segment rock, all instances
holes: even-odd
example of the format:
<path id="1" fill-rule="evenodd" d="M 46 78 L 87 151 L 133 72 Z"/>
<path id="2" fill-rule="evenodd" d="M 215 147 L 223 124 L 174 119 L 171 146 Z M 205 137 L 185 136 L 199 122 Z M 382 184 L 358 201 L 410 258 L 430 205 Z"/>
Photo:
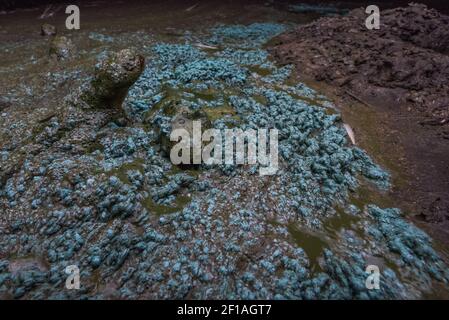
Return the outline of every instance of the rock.
<path id="1" fill-rule="evenodd" d="M 74 51 L 74 46 L 71 40 L 64 36 L 57 36 L 51 41 L 49 53 L 51 57 L 55 57 L 58 60 L 64 60 L 69 59 L 72 55 Z"/>
<path id="2" fill-rule="evenodd" d="M 11 103 L 9 101 L 6 97 L 0 97 L 0 111 L 4 111 L 3 110 L 8 108 L 9 106 L 10 108 Z"/>
<path id="3" fill-rule="evenodd" d="M 46 23 L 41 26 L 41 35 L 44 36 L 55 36 L 57 33 L 57 28 L 50 24 Z"/>
<path id="4" fill-rule="evenodd" d="M 134 51 L 130 49 L 125 49 L 115 53 L 111 53 L 104 59 L 96 65 L 95 73 L 90 85 L 85 88 L 80 96 L 81 100 L 87 104 L 91 108 L 98 108 L 103 109 L 108 108 L 117 110 L 120 109 L 130 87 L 139 77 L 143 71 L 145 62 L 144 57 L 138 54 Z"/>
<path id="5" fill-rule="evenodd" d="M 201 121 L 201 128 L 202 132 L 207 129 L 211 128 L 211 122 L 205 112 L 200 110 L 193 111 L 186 107 L 180 107 L 173 112 L 175 112 L 171 119 L 170 128 L 170 132 L 165 132 L 161 131 L 160 139 L 161 143 L 161 147 L 163 151 L 169 154 L 171 149 L 177 142 L 170 141 L 170 135 L 172 131 L 179 129 L 184 129 L 188 132 L 190 137 L 193 138 L 193 121 Z"/>
<path id="6" fill-rule="evenodd" d="M 153 106 L 152 110 L 145 115 L 144 123 L 153 127 L 158 135 L 158 141 L 162 150 L 166 155 L 170 155 L 172 147 L 179 142 L 174 141 L 170 141 L 170 137 L 173 131 L 179 129 L 184 129 L 188 132 L 191 139 L 193 138 L 193 125 L 196 120 L 201 123 L 201 134 L 206 130 L 212 127 L 213 117 L 202 109 L 193 109 L 188 106 L 184 100 L 175 93 L 168 90 L 163 93 L 164 98 Z M 191 155 L 193 154 L 192 149 L 191 150 Z M 192 143 L 191 148 L 193 148 Z"/>

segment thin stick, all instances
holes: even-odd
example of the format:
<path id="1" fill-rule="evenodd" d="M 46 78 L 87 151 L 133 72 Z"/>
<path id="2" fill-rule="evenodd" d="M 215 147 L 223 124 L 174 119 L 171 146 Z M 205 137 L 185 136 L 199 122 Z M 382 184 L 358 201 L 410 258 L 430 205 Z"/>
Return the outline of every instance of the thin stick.
<path id="1" fill-rule="evenodd" d="M 353 93 L 348 90 L 345 90 L 345 94 L 346 93 L 353 98 L 363 104 L 369 107 L 373 107 L 371 105 L 360 98 Z"/>
<path id="2" fill-rule="evenodd" d="M 194 4 L 194 5 L 190 7 L 185 10 L 187 12 L 189 12 L 196 8 L 199 4 L 200 3 L 198 3 Z"/>
<path id="3" fill-rule="evenodd" d="M 47 18 L 48 12 L 52 7 L 52 5 L 49 5 L 44 11 L 39 18 L 39 19 L 43 19 Z"/>

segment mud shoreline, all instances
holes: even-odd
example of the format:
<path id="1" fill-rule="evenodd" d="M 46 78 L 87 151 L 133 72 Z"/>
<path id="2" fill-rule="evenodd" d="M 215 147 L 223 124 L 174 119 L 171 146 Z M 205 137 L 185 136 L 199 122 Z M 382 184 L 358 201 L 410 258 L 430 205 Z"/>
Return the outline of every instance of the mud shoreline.
<path id="1" fill-rule="evenodd" d="M 420 33 L 420 14 L 427 14 L 425 7 L 417 7 L 414 12 L 410 9 L 410 15 L 404 14 L 405 21 L 400 19 L 401 11 L 387 12 L 388 16 L 382 33 L 370 33 L 361 27 L 363 15 L 360 11 L 353 11 L 346 17 L 323 18 L 309 26 L 300 27 L 295 31 L 280 36 L 271 51 L 281 63 L 295 63 L 299 74 L 303 77 L 330 85 L 337 94 L 344 105 L 353 102 L 374 110 L 385 119 L 374 126 L 385 127 L 388 131 L 378 136 L 384 145 L 398 146 L 397 154 L 391 156 L 402 162 L 401 169 L 405 171 L 407 183 L 397 188 L 397 194 L 413 214 L 415 220 L 423 226 L 445 245 L 449 244 L 448 222 L 449 212 L 449 168 L 447 160 L 449 156 L 447 117 L 449 111 L 447 103 L 448 99 L 447 78 L 444 73 L 449 63 L 447 44 L 442 49 L 430 48 L 422 50 L 422 58 L 409 58 L 406 53 L 427 46 L 416 42 L 411 44 L 409 39 L 405 34 L 410 30 L 416 30 L 415 37 L 423 40 L 432 36 L 427 32 Z M 394 81 L 400 69 L 411 74 L 404 77 L 405 81 L 412 81 L 415 74 L 432 65 L 442 63 L 432 74 L 417 76 L 417 87 L 408 86 Z M 395 32 L 404 33 L 388 44 L 389 48 L 396 45 L 397 49 L 376 51 L 377 43 L 389 38 L 394 39 L 389 33 L 395 20 L 401 21 L 402 27 L 394 27 Z M 393 68 L 398 68 L 389 76 L 383 76 L 385 70 L 383 66 L 389 54 L 398 56 L 392 64 Z M 411 95 L 419 95 L 436 90 L 440 89 L 427 105 L 424 100 L 414 101 Z M 420 66 L 413 70 L 413 64 L 418 65 L 422 59 L 428 59 L 429 64 Z M 424 84 L 427 78 L 437 82 L 431 85 Z M 408 66 L 398 66 L 408 60 Z M 443 20 L 448 21 L 448 16 L 440 16 Z M 430 15 L 439 15 L 435 12 L 428 11 Z M 440 31 L 448 36 L 449 30 Z M 437 44 L 439 40 L 433 40 L 432 44 Z M 440 98 L 440 104 L 434 104 Z M 442 22 L 440 26 L 448 25 Z M 366 128 L 362 126 L 360 132 Z"/>

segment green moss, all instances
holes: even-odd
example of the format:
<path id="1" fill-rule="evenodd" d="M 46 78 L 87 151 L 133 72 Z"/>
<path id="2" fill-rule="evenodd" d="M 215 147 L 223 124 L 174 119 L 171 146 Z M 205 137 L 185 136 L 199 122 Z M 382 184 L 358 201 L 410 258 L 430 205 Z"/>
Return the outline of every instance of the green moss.
<path id="1" fill-rule="evenodd" d="M 143 175 L 144 173 L 144 163 L 145 163 L 144 159 L 140 158 L 138 158 L 132 162 L 123 164 L 122 166 L 116 169 L 114 169 L 108 172 L 109 177 L 110 176 L 115 176 L 119 178 L 122 182 L 128 184 L 132 184 L 129 180 L 127 172 L 131 170 L 135 170 L 140 171 Z"/>
<path id="2" fill-rule="evenodd" d="M 267 98 L 262 95 L 253 95 L 252 98 L 258 103 L 266 106 L 268 103 L 268 102 Z"/>
<path id="3" fill-rule="evenodd" d="M 34 127 L 33 128 L 31 133 L 32 135 L 32 140 L 33 140 L 44 131 L 47 126 L 47 122 L 42 122 L 40 123 Z"/>
<path id="4" fill-rule="evenodd" d="M 176 107 L 181 106 L 181 101 L 180 92 L 168 87 L 164 87 L 164 98 L 153 106 L 150 110 L 147 111 L 144 115 L 145 122 L 148 122 L 158 111 L 162 111 L 163 114 L 167 116 L 174 116 L 176 113 Z"/>
<path id="5" fill-rule="evenodd" d="M 263 49 L 268 51 L 273 47 L 274 47 L 278 46 L 282 44 L 282 41 L 278 38 L 280 37 L 276 36 L 266 41 L 261 47 Z"/>
<path id="6" fill-rule="evenodd" d="M 48 120 L 42 120 L 42 122 L 39 122 L 36 126 L 32 128 L 31 132 L 31 136 L 24 141 L 24 144 L 32 143 L 35 142 L 37 137 L 43 133 L 48 126 Z M 62 139 L 70 129 L 66 128 L 63 127 L 57 131 L 55 136 L 51 137 L 52 142 L 53 141 L 58 141 Z"/>
<path id="7" fill-rule="evenodd" d="M 240 120 L 239 116 L 236 113 L 235 109 L 230 106 L 226 104 L 220 107 L 216 107 L 212 108 L 207 107 L 202 109 L 206 114 L 208 118 L 212 123 L 216 120 L 224 118 L 224 117 L 231 118 L 236 120 Z"/>
<path id="8" fill-rule="evenodd" d="M 257 66 L 249 66 L 247 67 L 252 73 L 256 73 L 263 77 L 269 76 L 272 72 L 270 69 L 264 68 Z"/>
<path id="9" fill-rule="evenodd" d="M 104 147 L 100 142 L 96 141 L 89 143 L 84 146 L 85 150 L 87 154 L 90 154 L 98 150 L 100 151 L 104 151 Z"/>
<path id="10" fill-rule="evenodd" d="M 151 213 L 155 213 L 158 215 L 162 215 L 169 214 L 182 210 L 191 200 L 191 198 L 187 196 L 179 195 L 178 195 L 175 200 L 173 206 L 160 205 L 160 204 L 155 203 L 151 197 L 149 197 L 143 200 L 142 205 Z"/>
<path id="11" fill-rule="evenodd" d="M 168 177 L 174 176 L 174 175 L 182 173 L 187 174 L 193 177 L 198 178 L 198 177 L 201 173 L 201 170 L 193 169 L 186 169 L 184 170 L 179 167 L 180 166 L 172 165 L 171 169 L 165 173 L 165 176 Z"/>
<path id="12" fill-rule="evenodd" d="M 309 105 L 314 106 L 320 106 L 322 105 L 324 101 L 320 99 L 315 99 L 309 98 L 305 96 L 300 95 L 290 92 L 286 91 L 285 89 L 280 86 L 275 86 L 275 90 L 284 92 L 289 95 L 296 100 L 303 101 Z"/>
<path id="13" fill-rule="evenodd" d="M 219 96 L 219 94 L 216 89 L 210 88 L 209 89 L 200 91 L 198 91 L 190 89 L 186 89 L 185 91 L 194 95 L 196 99 L 199 99 L 207 101 L 215 101 Z"/>

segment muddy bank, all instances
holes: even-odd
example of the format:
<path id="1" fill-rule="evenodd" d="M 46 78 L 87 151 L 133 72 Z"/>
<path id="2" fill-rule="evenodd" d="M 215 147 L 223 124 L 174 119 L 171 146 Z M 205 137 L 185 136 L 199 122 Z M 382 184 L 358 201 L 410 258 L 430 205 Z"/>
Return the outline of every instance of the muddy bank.
<path id="1" fill-rule="evenodd" d="M 356 93 L 367 97 L 392 94 L 399 103 L 410 106 L 421 114 L 423 123 L 435 125 L 445 125 L 449 120 L 449 85 L 447 81 L 449 74 L 449 37 L 449 17 L 419 5 L 415 5 L 402 9 L 388 10 L 382 13 L 382 24 L 380 30 L 367 30 L 364 23 L 367 15 L 361 9 L 353 11 L 346 17 L 324 18 L 308 26 L 302 26 L 280 38 L 274 51 L 278 59 L 286 63 L 295 63 L 303 72 L 314 76 L 316 80 L 323 81 L 351 89 Z"/>
<path id="2" fill-rule="evenodd" d="M 449 38 L 449 17 L 422 5 L 412 5 L 405 8 L 381 11 L 381 30 L 368 30 L 365 26 L 366 15 L 362 9 L 351 11 L 347 16 L 322 18 L 311 24 L 298 27 L 294 30 L 280 36 L 272 45 L 271 51 L 277 60 L 286 64 L 293 63 L 301 76 L 332 86 L 344 101 L 353 101 L 387 115 L 388 119 L 384 125 L 396 135 L 388 143 L 402 145 L 409 184 L 398 191 L 403 200 L 421 220 L 427 221 L 439 239 L 449 240 L 445 226 L 449 216 L 449 169 L 447 164 L 449 131 Z"/>

